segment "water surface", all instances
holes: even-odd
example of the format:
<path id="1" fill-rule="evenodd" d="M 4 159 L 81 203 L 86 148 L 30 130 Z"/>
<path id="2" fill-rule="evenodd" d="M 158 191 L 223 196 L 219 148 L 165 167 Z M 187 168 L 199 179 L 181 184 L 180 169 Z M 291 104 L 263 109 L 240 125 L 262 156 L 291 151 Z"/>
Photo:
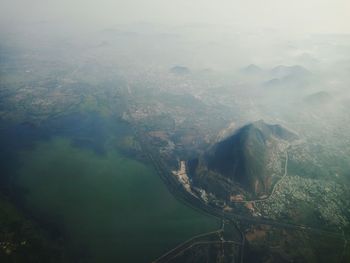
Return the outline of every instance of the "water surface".
<path id="1" fill-rule="evenodd" d="M 36 141 L 33 147 L 21 150 L 18 158 L 19 168 L 17 172 L 17 184 L 23 189 L 25 205 L 32 212 L 58 224 L 63 230 L 65 237 L 64 241 L 70 255 L 78 258 L 83 262 L 149 262 L 191 236 L 218 228 L 218 220 L 198 212 L 178 202 L 169 192 L 151 165 L 145 164 L 124 155 L 119 152 L 117 148 L 110 147 L 102 154 L 93 147 L 78 147 L 72 139 L 67 136 L 54 136 L 49 139 Z"/>

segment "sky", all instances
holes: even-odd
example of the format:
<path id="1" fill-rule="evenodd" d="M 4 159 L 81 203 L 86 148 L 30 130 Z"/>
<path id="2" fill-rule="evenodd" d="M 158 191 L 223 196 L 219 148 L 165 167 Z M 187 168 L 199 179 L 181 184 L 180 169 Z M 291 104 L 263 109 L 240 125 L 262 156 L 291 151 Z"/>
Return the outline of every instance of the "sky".
<path id="1" fill-rule="evenodd" d="M 4 25 L 9 27 L 13 24 L 40 21 L 49 21 L 74 23 L 89 26 L 99 26 L 103 27 L 112 25 L 139 22 L 155 23 L 176 25 L 194 23 L 233 25 L 251 28 L 262 27 L 274 28 L 312 33 L 350 33 L 350 0 L 344 0 L 215 0 L 0 0 L 0 22 Z"/>

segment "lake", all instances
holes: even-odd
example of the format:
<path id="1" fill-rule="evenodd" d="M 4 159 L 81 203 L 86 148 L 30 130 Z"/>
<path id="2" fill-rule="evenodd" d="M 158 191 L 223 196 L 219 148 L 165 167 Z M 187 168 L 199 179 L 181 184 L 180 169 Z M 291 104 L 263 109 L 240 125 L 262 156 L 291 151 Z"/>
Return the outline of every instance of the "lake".
<path id="1" fill-rule="evenodd" d="M 72 117 L 42 126 L 46 128 L 35 128 L 36 132 L 23 132 L 30 134 L 31 142 L 30 147 L 16 147 L 16 168 L 10 169 L 15 175 L 15 186 L 21 190 L 23 207 L 46 222 L 45 226 L 54 225 L 59 228 L 69 257 L 82 262 L 150 262 L 178 244 L 195 235 L 219 228 L 219 220 L 199 212 L 177 201 L 170 193 L 152 166 L 146 162 L 142 162 L 118 149 L 118 141 L 129 135 L 130 131 L 126 124 L 110 120 L 106 121 L 95 115 L 76 118 Z M 25 130 L 33 128 L 21 127 Z"/>

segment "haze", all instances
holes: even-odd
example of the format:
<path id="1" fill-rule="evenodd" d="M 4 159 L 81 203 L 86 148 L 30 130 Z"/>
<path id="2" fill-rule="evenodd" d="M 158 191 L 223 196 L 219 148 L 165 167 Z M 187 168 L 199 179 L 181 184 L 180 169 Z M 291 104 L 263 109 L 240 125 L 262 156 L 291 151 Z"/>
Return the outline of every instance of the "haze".
<path id="1" fill-rule="evenodd" d="M 198 23 L 232 25 L 251 28 L 261 27 L 278 28 L 283 30 L 312 33 L 350 33 L 350 2 L 346 0 L 297 0 L 293 1 L 279 0 L 256 1 L 222 0 L 217 1 L 205 0 L 193 0 L 189 1 L 183 0 L 172 1 L 168 0 L 143 0 L 119 1 L 105 0 L 99 1 L 95 0 L 87 1 L 77 0 L 73 1 L 65 0 L 53 0 L 49 1 L 39 0 L 26 1 L 18 0 L 1 0 L 0 16 L 2 25 L 10 26 L 14 24 L 42 21 L 46 21 L 84 25 L 90 27 L 103 27 L 123 23 L 145 22 L 167 24 L 179 24 Z"/>
<path id="2" fill-rule="evenodd" d="M 0 262 L 82 262 L 86 263 L 113 262 L 282 262 L 350 262 L 350 50 L 350 0 L 342 0 L 105 0 L 0 0 Z"/>

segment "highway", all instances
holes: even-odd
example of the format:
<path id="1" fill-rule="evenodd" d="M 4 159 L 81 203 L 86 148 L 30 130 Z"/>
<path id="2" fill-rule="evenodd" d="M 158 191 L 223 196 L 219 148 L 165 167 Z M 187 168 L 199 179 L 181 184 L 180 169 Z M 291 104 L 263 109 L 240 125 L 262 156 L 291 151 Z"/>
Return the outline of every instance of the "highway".
<path id="1" fill-rule="evenodd" d="M 219 244 L 223 247 L 221 248 L 224 249 L 223 244 L 228 244 L 241 247 L 244 246 L 244 243 L 231 240 L 224 240 L 223 236 L 224 228 L 224 220 L 222 220 L 222 224 L 221 228 L 215 231 L 210 232 L 202 234 L 195 236 L 188 240 L 180 244 L 166 253 L 164 254 L 153 262 L 154 263 L 165 263 L 170 261 L 175 258 L 182 253 L 196 246 L 199 246 L 215 244 Z M 204 241 L 200 239 L 202 239 L 217 234 L 218 239 L 219 237 L 220 239 L 221 240 L 211 241 Z M 222 254 L 223 255 L 224 255 L 224 251 L 223 249 Z M 242 255 L 240 258 L 242 259 Z"/>
<path id="2" fill-rule="evenodd" d="M 236 228 L 242 234 L 242 239 L 240 243 L 238 242 L 241 246 L 241 263 L 243 263 L 243 253 L 245 242 L 245 235 L 239 228 L 236 222 L 243 222 L 253 224 L 268 225 L 281 228 L 285 228 L 318 233 L 340 238 L 344 241 L 344 245 L 346 248 L 348 238 L 343 233 L 331 231 L 301 224 L 297 224 L 277 221 L 266 218 L 241 215 L 235 213 L 225 212 L 221 209 L 212 205 L 205 204 L 203 201 L 190 194 L 185 190 L 180 182 L 173 176 L 171 172 L 162 162 L 158 154 L 152 151 L 152 147 L 148 145 L 143 136 L 138 135 L 142 148 L 154 166 L 159 175 L 175 198 L 186 205 L 198 211 L 208 214 L 217 218 L 227 220 L 235 224 Z M 271 193 L 267 198 L 263 199 L 244 201 L 242 202 L 260 202 L 267 201 L 275 192 L 275 190 L 278 185 L 284 179 L 288 172 L 288 152 L 287 149 L 285 155 L 286 157 L 284 174 L 280 180 L 275 184 Z M 182 244 L 184 246 L 193 239 L 191 239 Z M 180 250 L 181 244 L 173 250 Z M 170 250 L 166 255 L 171 252 Z M 159 260 L 154 262 L 160 262 Z"/>

